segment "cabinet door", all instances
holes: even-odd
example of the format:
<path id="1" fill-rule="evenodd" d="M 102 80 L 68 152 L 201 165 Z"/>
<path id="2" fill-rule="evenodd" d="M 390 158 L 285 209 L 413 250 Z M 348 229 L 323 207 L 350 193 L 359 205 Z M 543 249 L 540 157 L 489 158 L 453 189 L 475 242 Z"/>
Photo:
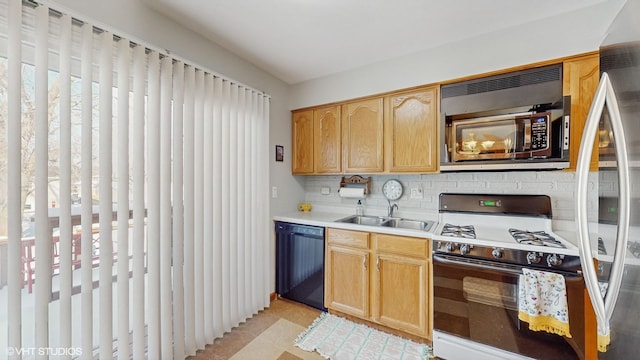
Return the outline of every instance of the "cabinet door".
<path id="1" fill-rule="evenodd" d="M 599 54 L 594 54 L 568 60 L 563 63 L 563 95 L 571 95 L 570 136 L 570 165 L 569 170 L 575 171 L 577 163 L 579 149 L 583 131 L 588 113 L 599 82 Z M 591 170 L 597 170 L 598 164 L 598 147 L 597 136 L 591 161 Z"/>
<path id="2" fill-rule="evenodd" d="M 376 257 L 373 272 L 372 316 L 374 321 L 387 326 L 423 337 L 429 337 L 428 304 L 429 275 L 428 264 L 427 260 L 389 254 L 379 253 Z"/>
<path id="3" fill-rule="evenodd" d="M 438 171 L 438 90 L 437 86 L 411 92 L 391 95 L 385 98 L 385 159 L 387 171 L 392 172 L 412 172 L 421 173 Z"/>
<path id="4" fill-rule="evenodd" d="M 313 125 L 313 110 L 292 112 L 292 174 L 312 174 L 314 170 L 313 156 L 313 140 L 314 136 Z"/>
<path id="5" fill-rule="evenodd" d="M 384 170 L 383 155 L 383 132 L 384 128 L 383 115 L 383 98 L 375 98 L 377 99 L 364 100 L 343 105 L 342 116 L 343 128 L 342 126 L 343 146 L 343 167 L 345 173 L 366 173 L 381 172 Z"/>
<path id="6" fill-rule="evenodd" d="M 325 107 L 314 110 L 314 161 L 316 173 L 339 173 L 342 171 L 341 158 L 341 119 L 340 106 L 335 106 Z"/>
<path id="7" fill-rule="evenodd" d="M 366 319 L 369 315 L 369 251 L 365 250 L 338 246 L 329 244 L 327 247 L 325 262 L 325 306 L 328 308 Z"/>

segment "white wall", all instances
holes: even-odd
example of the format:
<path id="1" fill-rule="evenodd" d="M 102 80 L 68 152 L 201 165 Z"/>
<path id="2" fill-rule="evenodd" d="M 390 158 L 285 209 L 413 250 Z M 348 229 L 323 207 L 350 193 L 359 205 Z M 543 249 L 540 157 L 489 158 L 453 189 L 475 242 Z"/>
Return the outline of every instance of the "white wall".
<path id="1" fill-rule="evenodd" d="M 550 196 L 552 203 L 553 220 L 574 221 L 574 201 L 575 173 L 563 171 L 525 171 L 521 172 L 481 172 L 447 173 L 424 175 L 378 175 L 372 176 L 371 194 L 365 198 L 365 215 L 386 215 L 388 204 L 381 191 L 381 187 L 387 179 L 398 178 L 404 186 L 403 196 L 396 202 L 398 206 L 397 215 L 408 218 L 434 220 L 438 218 L 439 194 L 446 193 L 529 194 Z M 306 200 L 312 203 L 315 208 L 331 208 L 343 213 L 355 214 L 356 200 L 339 198 L 337 191 L 341 176 L 309 176 L 305 182 Z M 588 199 L 588 214 L 591 219 L 597 219 L 597 196 Z M 422 189 L 422 199 L 411 198 L 411 188 Z M 598 179 L 595 175 L 589 179 L 589 189 L 597 190 Z M 330 187 L 330 195 L 320 194 L 323 187 Z"/>
<path id="2" fill-rule="evenodd" d="M 281 196 L 271 201 L 271 214 L 274 215 L 295 210 L 298 202 L 304 195 L 302 185 L 291 176 L 290 153 L 291 146 L 289 92 L 289 86 L 283 82 L 199 35 L 175 23 L 159 13 L 149 8 L 140 0 L 46 0 L 42 2 L 79 18 L 90 21 L 96 25 L 112 31 L 116 34 L 122 34 L 153 48 L 164 49 L 191 63 L 271 95 L 270 128 L 270 151 L 274 152 L 275 144 L 285 145 L 285 163 L 275 163 L 274 156 L 270 157 L 271 167 L 270 179 L 264 179 L 282 190 L 286 189 L 292 196 Z"/>
<path id="3" fill-rule="evenodd" d="M 551 59 L 597 50 L 611 21 L 625 0 L 609 0 L 579 11 L 481 36 L 418 53 L 378 63 L 341 73 L 292 85 L 290 108 L 294 109 L 360 97 L 419 85 L 428 84 Z M 384 44 L 380 44 L 380 50 L 384 52 Z"/>

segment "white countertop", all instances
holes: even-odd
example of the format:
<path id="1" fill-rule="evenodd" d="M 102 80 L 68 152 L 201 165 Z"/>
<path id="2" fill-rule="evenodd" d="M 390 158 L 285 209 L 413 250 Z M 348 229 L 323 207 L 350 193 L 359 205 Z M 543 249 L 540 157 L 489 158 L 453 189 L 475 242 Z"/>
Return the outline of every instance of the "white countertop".
<path id="1" fill-rule="evenodd" d="M 496 241 L 500 237 L 488 236 L 475 239 L 463 239 L 439 235 L 442 224 L 439 224 L 437 219 L 430 218 L 410 217 L 405 217 L 415 220 L 423 220 L 435 222 L 434 224 L 428 231 L 420 230 L 395 228 L 383 226 L 372 226 L 349 223 L 336 222 L 336 220 L 352 215 L 338 212 L 334 212 L 323 210 L 306 212 L 299 211 L 273 217 L 273 221 L 281 221 L 307 225 L 345 229 L 349 230 L 382 233 L 445 241 L 450 241 L 458 243 L 462 242 L 482 246 L 500 246 L 508 248 L 532 251 L 546 251 L 543 247 L 534 245 L 520 244 L 511 239 L 508 243 L 504 239 Z M 569 241 L 568 249 L 552 248 L 547 248 L 549 253 L 552 249 L 555 253 L 578 256 L 577 244 L 575 241 L 575 235 L 570 237 L 573 240 L 568 240 L 564 235 L 560 235 L 558 231 L 553 234 L 559 236 Z M 568 231 L 564 231 L 563 234 L 568 234 Z M 485 232 L 489 235 L 493 232 Z"/>
<path id="2" fill-rule="evenodd" d="M 329 212 L 318 212 L 313 210 L 309 212 L 304 212 L 300 211 L 272 217 L 274 221 L 281 221 L 307 225 L 327 227 L 351 230 L 381 233 L 424 238 L 430 239 L 434 236 L 432 232 L 422 230 L 406 229 L 383 226 L 372 226 L 348 223 L 337 222 L 335 221 L 354 214 L 349 214 Z M 436 227 L 437 221 L 430 219 L 410 218 L 416 220 L 430 221 L 434 222 L 433 230 Z"/>

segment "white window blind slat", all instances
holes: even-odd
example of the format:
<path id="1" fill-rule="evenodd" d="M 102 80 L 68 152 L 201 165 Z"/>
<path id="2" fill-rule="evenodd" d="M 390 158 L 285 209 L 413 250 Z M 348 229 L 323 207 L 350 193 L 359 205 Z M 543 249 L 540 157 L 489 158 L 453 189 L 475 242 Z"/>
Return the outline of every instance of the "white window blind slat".
<path id="1" fill-rule="evenodd" d="M 229 120 L 230 124 L 229 135 L 229 147 L 230 151 L 229 160 L 229 192 L 230 196 L 229 203 L 229 211 L 230 215 L 229 224 L 230 233 L 228 241 L 229 241 L 230 277 L 230 300 L 230 326 L 233 327 L 237 326 L 241 320 L 238 313 L 238 294 L 239 290 L 238 277 L 238 231 L 237 227 L 238 221 L 238 166 L 237 134 L 238 128 L 237 118 L 238 94 L 238 88 L 236 84 L 230 84 L 229 107 Z"/>
<path id="2" fill-rule="evenodd" d="M 21 332 L 22 328 L 22 289 L 23 285 L 21 236 L 22 232 L 22 203 L 21 199 L 22 181 L 22 154 L 21 135 L 22 129 L 21 122 L 22 118 L 21 105 L 21 85 L 22 81 L 21 70 L 22 55 L 21 44 L 22 4 L 21 0 L 9 0 L 7 12 L 8 22 L 7 31 L 8 35 L 7 98 L 7 219 L 8 226 L 7 285 L 8 290 L 7 307 L 8 328 L 7 347 L 19 350 L 22 346 Z M 18 354 L 13 354 L 11 358 L 19 358 Z"/>
<path id="3" fill-rule="evenodd" d="M 158 52 L 152 51 L 148 56 L 148 93 L 147 119 L 148 125 L 147 132 L 148 150 L 147 174 L 148 179 L 147 200 L 148 211 L 147 230 L 148 251 L 147 256 L 148 264 L 148 358 L 161 359 L 161 311 L 160 306 L 161 292 L 160 229 L 161 225 L 160 198 L 160 146 L 160 126 L 160 112 L 161 108 L 160 93 L 160 61 Z"/>
<path id="4" fill-rule="evenodd" d="M 58 320 L 60 328 L 58 333 L 60 337 L 58 346 L 64 348 L 72 348 L 72 327 L 68 319 L 72 318 L 71 298 L 72 294 L 72 251 L 73 247 L 72 240 L 71 201 L 71 164 L 72 160 L 71 147 L 71 44 L 71 18 L 68 14 L 61 17 L 59 67 L 60 65 L 59 83 L 60 94 L 59 105 L 60 137 L 60 156 L 59 160 L 60 174 L 59 204 L 60 208 L 59 230 L 60 236 L 59 245 L 60 297 Z M 63 358 L 70 359 L 72 355 L 66 354 Z"/>
<path id="5" fill-rule="evenodd" d="M 244 128 L 245 118 L 244 105 L 245 107 L 244 89 L 238 89 L 237 122 L 236 142 L 237 156 L 237 182 L 238 186 L 237 195 L 237 219 L 236 223 L 237 233 L 237 265 L 238 313 L 238 322 L 246 321 L 247 316 L 244 302 L 248 294 L 248 290 L 245 283 L 245 274 L 246 268 L 244 259 L 245 251 L 245 241 L 246 237 L 245 230 L 245 225 L 242 221 L 244 218 L 244 205 L 246 193 L 244 188 L 245 176 L 245 162 L 244 149 L 245 145 L 244 138 Z"/>
<path id="6" fill-rule="evenodd" d="M 49 344 L 49 333 L 48 325 L 49 315 L 48 306 L 51 293 L 51 236 L 48 225 L 48 210 L 49 206 L 48 197 L 48 121 L 48 33 L 48 15 L 49 9 L 45 6 L 40 6 L 36 9 L 35 66 L 35 136 L 36 140 L 35 147 L 35 219 L 36 223 L 35 258 L 35 348 L 47 348 Z M 46 358 L 38 353 L 37 358 Z"/>
<path id="7" fill-rule="evenodd" d="M 173 225 L 172 229 L 173 249 L 172 257 L 173 285 L 172 291 L 175 295 L 172 300 L 173 306 L 173 326 L 174 330 L 173 359 L 185 358 L 185 340 L 184 333 L 185 329 L 184 302 L 184 296 L 180 296 L 184 291 L 184 252 L 185 248 L 184 237 L 184 162 L 183 158 L 184 154 L 184 128 L 183 108 L 184 100 L 184 65 L 180 60 L 174 63 L 173 80 L 173 137 L 173 163 L 172 172 L 173 214 L 172 219 Z"/>
<path id="8" fill-rule="evenodd" d="M 99 272 L 99 295 L 100 347 L 99 354 L 101 359 L 113 359 L 112 345 L 113 341 L 113 290 L 112 284 L 113 266 L 113 239 L 112 232 L 113 203 L 112 162 L 113 140 L 112 127 L 113 119 L 112 104 L 113 96 L 112 92 L 113 74 L 113 35 L 109 32 L 105 32 L 100 36 L 99 73 L 99 208 L 99 246 L 100 252 L 99 257 L 100 261 Z"/>
<path id="9" fill-rule="evenodd" d="M 204 294 L 205 298 L 204 307 L 205 329 L 205 337 L 208 343 L 214 339 L 213 278 L 213 266 L 212 261 L 204 261 L 204 265 L 203 269 L 204 273 Z M 204 237 L 203 252 L 206 259 L 212 259 L 213 255 L 213 188 L 208 184 L 203 188 L 203 194 L 204 204 L 203 208 L 204 226 Z M 204 110 L 204 120 L 203 129 L 204 137 L 208 139 L 212 139 L 213 129 L 213 75 L 207 73 L 205 77 Z M 213 141 L 205 141 L 203 146 L 204 162 L 204 179 L 207 183 L 213 178 Z"/>
<path id="10" fill-rule="evenodd" d="M 193 66 L 187 66 L 185 72 L 184 127 L 184 235 L 185 242 L 184 253 L 184 281 L 185 325 L 185 352 L 187 355 L 194 356 L 197 349 L 195 335 L 195 309 L 193 305 L 195 302 L 195 292 L 194 279 L 195 275 L 194 262 L 194 228 L 195 224 L 194 217 L 195 196 L 194 191 L 194 145 L 195 133 L 194 127 L 195 123 L 194 104 L 195 70 Z"/>
<path id="11" fill-rule="evenodd" d="M 230 152 L 230 84 L 228 81 L 223 81 L 221 96 L 221 111 L 222 127 L 221 156 L 222 160 L 221 169 L 221 173 L 230 175 L 222 177 L 222 188 L 228 191 L 222 191 L 221 203 L 222 212 L 221 231 L 222 229 L 221 237 L 222 279 L 222 291 L 223 295 L 222 304 L 222 325 L 224 333 L 230 331 L 232 327 L 231 320 L 231 293 L 230 272 L 236 271 L 231 266 L 230 232 L 231 194 Z"/>
<path id="12" fill-rule="evenodd" d="M 251 215 L 251 204 L 253 197 L 251 190 L 252 169 L 251 134 L 251 124 L 253 92 L 246 89 L 244 89 L 245 102 L 244 109 L 245 116 L 243 129 L 244 143 L 243 147 L 244 151 L 244 189 L 243 193 L 245 194 L 244 203 L 242 206 L 243 218 L 252 220 Z M 251 226 L 245 227 L 244 244 L 244 248 L 241 254 L 244 258 L 244 282 L 247 293 L 243 298 L 245 307 L 243 313 L 246 314 L 251 314 L 252 309 L 251 304 L 251 300 L 253 296 L 253 287 L 251 281 L 252 264 L 251 261 L 251 248 L 253 244 L 253 234 L 251 230 Z"/>
<path id="13" fill-rule="evenodd" d="M 92 186 L 93 176 L 93 103 L 92 74 L 93 30 L 91 25 L 85 24 L 82 28 L 81 85 L 81 199 L 85 199 L 81 203 L 81 250 L 81 266 L 81 347 L 83 359 L 92 359 L 94 343 L 93 302 L 93 290 L 92 251 L 87 250 L 93 248 L 93 202 L 93 190 Z"/>
<path id="14" fill-rule="evenodd" d="M 195 257 L 194 261 L 195 277 L 195 317 L 196 343 L 198 348 L 202 348 L 206 345 L 205 330 L 204 287 L 204 274 L 203 270 L 204 258 L 203 248 L 204 246 L 204 199 L 202 195 L 204 187 L 204 177 L 203 173 L 204 163 L 204 93 L 205 89 L 204 72 L 197 70 L 195 76 L 195 122 L 194 159 L 195 167 L 194 180 L 195 194 L 200 194 L 195 198 L 194 215 L 194 241 Z"/>
<path id="15" fill-rule="evenodd" d="M 269 253 L 269 257 L 259 256 L 257 262 L 261 280 L 256 287 L 261 294 L 262 298 L 259 304 L 259 309 L 268 306 L 269 302 L 269 289 L 267 284 L 271 283 L 269 279 L 275 278 L 275 267 L 272 260 L 275 259 L 275 247 L 266 245 L 263 237 L 259 243 L 260 254 Z M 256 200 L 260 211 L 257 215 L 255 226 L 259 227 L 258 234 L 261 236 L 272 233 L 271 224 L 269 220 L 269 201 L 268 197 L 269 189 L 269 183 L 265 181 L 258 182 L 260 189 L 261 198 Z M 259 146 L 257 157 L 260 171 L 257 175 L 257 179 L 269 178 L 269 138 L 264 136 L 259 136 L 258 142 Z M 260 108 L 260 115 L 258 123 L 258 134 L 264 134 L 269 132 L 269 119 L 268 115 L 270 111 L 268 99 L 261 97 L 260 100 L 262 104 Z"/>
<path id="16" fill-rule="evenodd" d="M 118 356 L 126 359 L 130 358 L 130 347 L 129 334 L 130 330 L 129 319 L 129 221 L 129 159 L 130 155 L 129 148 L 129 111 L 130 107 L 129 100 L 129 80 L 131 59 L 129 41 L 123 39 L 117 43 L 117 106 L 117 171 L 116 175 L 117 181 L 117 302 L 117 326 Z"/>
<path id="17" fill-rule="evenodd" d="M 146 240 L 145 229 L 146 206 L 145 201 L 145 137 L 145 107 L 146 63 L 145 50 L 143 46 L 136 45 L 133 52 L 133 125 L 132 133 L 133 209 L 133 285 L 132 289 L 133 325 L 133 348 L 132 353 L 134 359 L 142 359 L 145 355 L 146 346 L 145 313 L 145 244 Z"/>
<path id="18" fill-rule="evenodd" d="M 214 206 L 213 231 L 213 255 L 212 259 L 213 265 L 213 315 L 216 320 L 214 323 L 214 333 L 217 338 L 223 336 L 224 330 L 221 319 L 223 319 L 223 292 L 222 287 L 223 281 L 222 244 L 223 240 L 222 233 L 222 215 L 224 209 L 220 206 Z M 214 204 L 222 204 L 221 200 L 223 195 L 222 180 L 224 174 L 222 168 L 222 143 L 225 136 L 222 132 L 222 105 L 220 101 L 214 102 L 213 135 L 212 141 L 214 148 L 213 166 L 214 172 L 212 182 Z M 222 99 L 222 93 L 223 79 L 216 77 L 214 80 L 214 99 Z"/>
<path id="19" fill-rule="evenodd" d="M 172 358 L 173 351 L 172 288 L 171 272 L 172 262 L 172 212 L 180 210 L 172 208 L 171 183 L 171 119 L 172 109 L 171 98 L 173 93 L 172 86 L 173 81 L 172 68 L 172 58 L 164 57 L 161 61 L 161 86 L 160 141 L 160 224 L 160 272 L 161 340 L 161 358 Z"/>

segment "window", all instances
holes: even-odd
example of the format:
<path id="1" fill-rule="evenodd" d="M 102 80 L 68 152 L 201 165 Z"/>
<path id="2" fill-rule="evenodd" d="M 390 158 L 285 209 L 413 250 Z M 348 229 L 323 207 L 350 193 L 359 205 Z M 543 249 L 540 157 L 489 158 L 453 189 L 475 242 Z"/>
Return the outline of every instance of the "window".
<path id="1" fill-rule="evenodd" d="M 94 353 L 107 359 L 117 343 L 118 357 L 179 358 L 191 354 L 269 304 L 269 259 L 263 256 L 270 237 L 268 205 L 268 154 L 269 96 L 198 67 L 100 29 L 45 6 L 13 0 L 0 0 L 0 296 L 9 299 L 8 306 L 0 308 L 0 328 L 8 330 L 8 336 L 0 336 L 0 349 L 25 354 L 43 349 L 65 349 L 77 355 Z"/>

